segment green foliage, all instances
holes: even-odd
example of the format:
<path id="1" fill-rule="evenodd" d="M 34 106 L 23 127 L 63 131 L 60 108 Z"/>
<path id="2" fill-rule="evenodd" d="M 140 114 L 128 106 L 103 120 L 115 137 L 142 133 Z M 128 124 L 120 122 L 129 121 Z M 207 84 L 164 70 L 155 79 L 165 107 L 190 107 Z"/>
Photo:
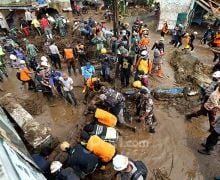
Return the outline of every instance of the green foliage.
<path id="1" fill-rule="evenodd" d="M 154 0 L 138 0 L 136 1 L 138 5 L 146 6 L 150 7 L 154 2 Z"/>

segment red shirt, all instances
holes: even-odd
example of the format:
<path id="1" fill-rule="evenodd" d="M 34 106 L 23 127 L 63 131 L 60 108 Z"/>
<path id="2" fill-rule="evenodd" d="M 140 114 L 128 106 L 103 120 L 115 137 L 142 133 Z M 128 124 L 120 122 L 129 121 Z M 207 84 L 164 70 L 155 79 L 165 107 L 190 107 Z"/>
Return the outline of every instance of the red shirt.
<path id="1" fill-rule="evenodd" d="M 47 19 L 43 18 L 40 20 L 40 21 L 42 28 L 49 28 L 49 23 Z"/>

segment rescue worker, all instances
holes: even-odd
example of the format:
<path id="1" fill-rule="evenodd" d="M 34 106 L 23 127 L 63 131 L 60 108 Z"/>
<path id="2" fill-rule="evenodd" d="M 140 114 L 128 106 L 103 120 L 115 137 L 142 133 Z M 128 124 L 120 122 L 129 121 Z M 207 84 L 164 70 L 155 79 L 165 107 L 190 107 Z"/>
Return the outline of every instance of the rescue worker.
<path id="1" fill-rule="evenodd" d="M 99 58 L 101 62 L 101 70 L 102 76 L 105 82 L 106 81 L 111 82 L 111 76 L 110 78 L 111 71 L 110 73 L 112 66 L 112 59 L 107 55 L 107 51 L 106 48 L 102 48 L 101 51 L 101 56 L 100 54 Z"/>
<path id="2" fill-rule="evenodd" d="M 49 79 L 49 84 L 51 88 L 52 92 L 54 96 L 58 95 L 62 96 L 63 94 L 62 95 L 61 85 L 59 81 L 59 78 L 62 77 L 62 73 L 58 71 L 52 71 Z"/>
<path id="3" fill-rule="evenodd" d="M 211 41 L 210 42 L 214 39 L 214 33 L 213 29 L 209 24 L 208 28 L 204 34 L 203 38 L 201 41 L 201 44 L 203 39 L 203 42 L 205 45 L 207 41 Z"/>
<path id="4" fill-rule="evenodd" d="M 99 90 L 100 90 L 101 86 L 99 78 L 95 77 L 93 77 L 89 78 L 86 82 L 86 89 L 83 91 L 85 91 L 84 102 L 85 103 L 87 103 L 87 99 L 91 92 L 95 92 Z"/>
<path id="5" fill-rule="evenodd" d="M 59 78 L 59 79 L 62 84 L 63 89 L 64 93 L 64 95 L 65 99 L 71 103 L 71 104 L 76 106 L 78 104 L 73 91 L 73 81 L 71 77 L 67 77 L 69 76 L 65 73 L 64 74 L 63 72 L 62 77 Z"/>
<path id="6" fill-rule="evenodd" d="M 194 32 L 190 34 L 190 38 L 189 45 L 191 47 L 191 51 L 195 50 L 194 49 L 194 47 L 193 43 L 195 39 L 197 34 L 199 33 L 196 32 Z"/>
<path id="7" fill-rule="evenodd" d="M 102 125 L 97 124 L 93 124 L 91 123 L 87 125 L 82 129 L 90 135 L 96 135 L 103 139 L 104 140 L 110 143 L 111 143 L 115 144 L 118 140 L 119 136 L 117 130 L 115 128 L 111 127 L 107 127 Z"/>
<path id="8" fill-rule="evenodd" d="M 137 111 L 136 113 L 139 117 L 139 121 L 145 123 L 149 125 L 149 132 L 151 133 L 155 133 L 154 121 L 153 114 L 154 107 L 153 100 L 151 97 L 150 92 L 145 88 L 140 90 L 140 95 L 138 99 L 137 100 L 137 108 L 136 106 Z"/>
<path id="9" fill-rule="evenodd" d="M 149 35 L 145 34 L 143 34 L 143 36 L 140 41 L 139 44 L 140 49 L 147 48 L 147 46 L 148 46 L 150 42 L 150 38 Z"/>
<path id="10" fill-rule="evenodd" d="M 107 163 L 111 161 L 114 156 L 116 152 L 116 150 L 115 146 L 107 142 L 106 142 L 98 136 L 96 135 L 90 135 L 84 131 L 80 134 L 80 136 L 82 140 L 81 144 L 85 144 L 86 149 L 93 153 L 94 154 L 99 157 L 102 163 Z"/>
<path id="11" fill-rule="evenodd" d="M 84 178 L 87 175 L 92 173 L 95 171 L 99 164 L 99 159 L 97 156 L 90 152 L 80 144 L 76 144 L 75 146 L 71 147 L 69 143 L 66 141 L 65 141 L 60 144 L 60 149 L 64 152 L 68 153 L 68 157 L 66 161 L 68 166 L 73 167 L 77 174 L 80 178 Z"/>
<path id="12" fill-rule="evenodd" d="M 106 41 L 106 39 L 104 37 L 102 32 L 99 32 L 97 36 L 95 36 L 92 40 L 93 43 L 96 44 L 96 55 L 98 55 L 98 53 L 102 50 L 100 49 L 104 48 L 104 44 Z"/>
<path id="13" fill-rule="evenodd" d="M 161 78 L 163 77 L 162 74 L 161 66 L 162 64 L 162 59 L 160 50 L 157 48 L 155 48 L 154 51 L 153 67 L 153 72 L 157 71 L 157 76 Z"/>
<path id="14" fill-rule="evenodd" d="M 183 28 L 183 25 L 181 24 L 180 23 L 177 27 L 176 31 L 175 40 L 174 47 L 178 47 L 178 48 L 183 45 L 182 44 Z"/>
<path id="15" fill-rule="evenodd" d="M 183 38 L 183 49 L 181 50 L 185 51 L 185 53 L 189 50 L 190 46 L 189 47 L 190 39 L 189 33 L 185 33 L 184 37 Z"/>
<path id="16" fill-rule="evenodd" d="M 165 51 L 164 47 L 165 48 L 163 41 L 164 43 L 164 39 L 162 36 L 159 41 L 156 41 L 151 49 L 151 50 L 155 50 L 153 49 L 158 48 L 159 50 L 161 55 L 164 55 Z"/>
<path id="17" fill-rule="evenodd" d="M 73 49 L 72 49 L 70 44 L 67 44 L 65 49 L 63 51 L 63 56 L 67 64 L 68 72 L 70 76 L 71 74 L 71 67 L 74 72 L 75 75 L 76 73 L 75 60 L 74 53 Z"/>
<path id="18" fill-rule="evenodd" d="M 26 9 L 25 12 L 25 19 L 26 21 L 30 28 L 31 25 L 32 19 L 32 12 L 31 14 L 30 10 Z"/>
<path id="19" fill-rule="evenodd" d="M 215 121 L 215 117 L 218 110 L 220 110 L 219 99 L 220 101 L 220 82 L 218 82 L 218 86 L 215 91 L 213 91 L 210 95 L 208 99 L 205 103 L 203 103 L 199 111 L 191 113 L 186 115 L 186 119 L 189 120 L 194 117 L 197 117 L 201 115 L 207 116 L 207 114 L 209 118 L 209 122 L 210 128 L 209 129 L 210 133 L 212 131 L 214 127 L 216 122 Z"/>
<path id="20" fill-rule="evenodd" d="M 144 26 L 140 26 L 139 32 L 139 36 L 142 37 L 142 35 L 149 35 L 149 30 L 147 24 L 142 25 Z"/>
<path id="21" fill-rule="evenodd" d="M 56 26 L 56 21 L 53 17 L 46 13 L 46 17 L 52 29 Z"/>
<path id="22" fill-rule="evenodd" d="M 220 27 L 219 29 L 216 33 L 214 38 L 213 45 L 215 47 L 219 47 L 220 49 Z"/>
<path id="23" fill-rule="evenodd" d="M 136 54 L 139 52 L 139 45 L 138 47 L 140 40 L 139 36 L 138 38 L 138 33 L 137 32 L 133 32 L 133 36 L 131 40 L 131 53 L 130 53 L 133 58 L 133 64 L 136 64 L 136 60 L 137 56 Z"/>
<path id="24" fill-rule="evenodd" d="M 120 124 L 121 125 L 130 129 L 135 132 L 136 130 L 136 128 L 131 126 L 124 120 L 124 116 L 125 98 L 121 93 L 110 88 L 105 88 L 107 87 L 102 86 L 100 90 L 100 93 L 102 93 L 99 97 L 99 98 L 101 101 L 101 103 L 95 105 L 100 106 L 101 104 L 101 107 L 105 109 L 116 116 L 117 116 L 118 120 Z"/>
<path id="25" fill-rule="evenodd" d="M 35 89 L 35 85 L 34 82 L 31 77 L 31 72 L 27 69 L 26 64 L 24 60 L 20 60 L 19 70 L 20 76 L 20 80 L 22 81 L 22 85 L 26 85 L 24 84 L 28 83 L 28 89 L 31 90 Z"/>
<path id="26" fill-rule="evenodd" d="M 168 28 L 167 21 L 165 20 L 162 27 L 161 33 L 161 37 L 165 37 L 163 36 L 168 32 Z"/>
<path id="27" fill-rule="evenodd" d="M 147 167 L 145 165 L 142 161 L 136 161 L 132 160 L 127 157 L 123 155 L 118 154 L 113 158 L 113 162 L 114 170 L 117 171 L 117 172 L 115 176 L 117 176 L 119 173 L 121 177 L 121 179 L 126 180 L 145 180 L 147 179 L 148 171 Z"/>
<path id="28" fill-rule="evenodd" d="M 59 32 L 61 37 L 64 37 L 66 34 L 65 24 L 62 17 L 60 15 L 56 15 L 56 24 L 55 28 L 59 27 L 57 28 L 59 28 Z"/>
<path id="29" fill-rule="evenodd" d="M 128 87 L 129 85 L 129 81 L 133 66 L 132 58 L 129 56 L 127 55 L 129 54 L 121 54 L 123 55 L 119 57 L 121 58 L 118 58 L 120 72 L 121 84 L 122 87 Z"/>
<path id="30" fill-rule="evenodd" d="M 140 73 L 140 71 L 143 71 L 145 76 L 145 74 L 151 74 L 152 67 L 152 63 L 149 59 L 148 53 L 147 50 L 143 50 L 141 53 L 139 58 L 135 66 L 137 68 L 135 76 L 135 79 L 138 79 L 138 77 L 137 77 Z"/>
<path id="31" fill-rule="evenodd" d="M 37 62 L 36 59 L 38 50 L 34 44 L 30 43 L 29 42 L 27 39 L 26 44 L 26 50 L 29 57 L 29 59 L 30 67 L 35 71 L 37 66 Z"/>
<path id="32" fill-rule="evenodd" d="M 82 42 L 78 42 L 75 48 L 75 54 L 79 61 L 81 67 L 86 65 L 86 62 L 88 62 L 88 60 L 86 56 L 85 48 L 83 44 L 80 43 Z"/>
<path id="33" fill-rule="evenodd" d="M 73 168 L 68 167 L 64 169 L 62 168 L 63 164 L 61 162 L 57 161 L 53 161 L 50 166 L 50 171 L 53 176 L 53 179 L 56 180 L 65 180 L 69 179 L 74 180 L 80 180 L 80 179 L 76 174 L 75 170 L 71 169 Z"/>
<path id="34" fill-rule="evenodd" d="M 52 34 L 52 30 L 51 30 L 49 22 L 44 15 L 43 17 L 40 21 L 42 29 L 43 29 L 45 34 L 47 38 L 48 39 L 52 39 L 53 38 Z"/>
<path id="35" fill-rule="evenodd" d="M 60 70 L 61 68 L 61 66 L 60 53 L 57 46 L 56 46 L 55 42 L 51 42 L 51 45 L 49 46 L 50 54 L 51 61 L 53 66 L 57 69 L 58 69 L 57 64 L 59 67 Z"/>
<path id="36" fill-rule="evenodd" d="M 35 30 L 38 34 L 39 35 L 41 36 L 41 30 L 40 26 L 41 28 L 40 23 L 35 16 L 34 18 L 33 16 L 33 19 L 31 23 L 31 26 L 32 24 Z"/>
<path id="37" fill-rule="evenodd" d="M 27 38 L 29 36 L 30 32 L 29 33 L 29 28 L 27 23 L 22 17 L 20 20 L 20 27 L 22 31 L 25 35 Z"/>
<path id="38" fill-rule="evenodd" d="M 202 143 L 202 146 L 205 148 L 203 149 L 199 149 L 198 152 L 202 154 L 209 155 L 210 155 L 212 150 L 214 150 L 214 146 L 217 144 L 220 134 L 220 117 L 216 117 L 218 118 L 214 121 L 216 122 L 214 127 L 209 136 L 207 137 L 206 142 L 207 143 Z"/>

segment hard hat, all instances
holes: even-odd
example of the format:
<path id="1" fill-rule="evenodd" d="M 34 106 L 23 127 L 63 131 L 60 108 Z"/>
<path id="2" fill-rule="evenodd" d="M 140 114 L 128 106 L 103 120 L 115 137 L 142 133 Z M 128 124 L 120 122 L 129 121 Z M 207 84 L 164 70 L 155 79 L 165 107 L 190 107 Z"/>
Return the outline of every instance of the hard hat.
<path id="1" fill-rule="evenodd" d="M 113 162 L 114 170 L 119 171 L 121 171 L 127 168 L 129 160 L 128 161 L 128 157 L 121 155 L 117 155 L 113 158 Z"/>
<path id="2" fill-rule="evenodd" d="M 135 31 L 134 30 L 133 35 L 137 35 L 139 34 Z"/>
<path id="3" fill-rule="evenodd" d="M 61 168 L 63 164 L 61 162 L 57 161 L 53 161 L 50 166 L 50 169 L 51 173 L 55 173 L 57 171 Z"/>
<path id="4" fill-rule="evenodd" d="M 126 30 L 123 30 L 121 31 L 122 35 L 126 35 Z"/>
<path id="5" fill-rule="evenodd" d="M 101 50 L 101 54 L 106 54 L 107 52 L 106 48 L 102 48 Z"/>
<path id="6" fill-rule="evenodd" d="M 183 36 L 189 36 L 189 33 L 187 33 Z"/>
<path id="7" fill-rule="evenodd" d="M 44 66 L 48 67 L 48 66 L 47 62 L 43 61 L 44 62 L 40 62 L 42 63 L 39 65 Z"/>
<path id="8" fill-rule="evenodd" d="M 141 81 L 137 80 L 139 81 L 134 81 L 132 85 L 133 85 L 133 87 L 137 88 L 141 88 L 142 86 Z"/>
<path id="9" fill-rule="evenodd" d="M 147 50 L 143 50 L 141 53 L 141 56 L 145 56 L 148 55 L 148 51 Z"/>
<path id="10" fill-rule="evenodd" d="M 212 76 L 214 78 L 220 78 L 220 71 L 217 71 L 213 73 Z"/>
<path id="11" fill-rule="evenodd" d="M 164 38 L 162 36 L 159 41 L 164 41 Z"/>
<path id="12" fill-rule="evenodd" d="M 129 27 L 129 23 L 124 23 L 125 28 L 126 27 Z"/>
<path id="13" fill-rule="evenodd" d="M 15 55 L 11 54 L 10 54 L 9 58 L 12 60 L 16 60 L 17 58 Z"/>
<path id="14" fill-rule="evenodd" d="M 41 61 L 43 61 L 47 62 L 49 60 L 45 57 L 47 56 L 42 56 L 41 59 Z"/>
<path id="15" fill-rule="evenodd" d="M 19 64 L 25 64 L 27 63 L 23 60 L 20 60 Z"/>
<path id="16" fill-rule="evenodd" d="M 192 33 L 195 35 L 197 35 L 199 33 L 195 31 L 195 32 Z"/>
<path id="17" fill-rule="evenodd" d="M 60 145 L 60 149 L 63 151 L 67 151 L 65 150 L 70 148 L 70 144 L 66 141 L 62 142 Z"/>
<path id="18" fill-rule="evenodd" d="M 150 93 L 146 88 L 142 88 L 140 91 L 141 94 L 149 94 Z"/>

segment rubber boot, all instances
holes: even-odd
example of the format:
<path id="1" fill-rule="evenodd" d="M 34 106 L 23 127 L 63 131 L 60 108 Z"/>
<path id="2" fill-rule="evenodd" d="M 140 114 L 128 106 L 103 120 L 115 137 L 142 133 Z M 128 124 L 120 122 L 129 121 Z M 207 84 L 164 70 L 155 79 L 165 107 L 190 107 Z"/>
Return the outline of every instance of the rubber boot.
<path id="1" fill-rule="evenodd" d="M 151 74 L 152 72 L 152 62 L 149 62 L 149 69 L 148 74 Z"/>
<path id="2" fill-rule="evenodd" d="M 160 69 L 158 70 L 157 71 L 157 76 L 161 78 L 163 77 L 162 74 L 161 69 Z"/>

